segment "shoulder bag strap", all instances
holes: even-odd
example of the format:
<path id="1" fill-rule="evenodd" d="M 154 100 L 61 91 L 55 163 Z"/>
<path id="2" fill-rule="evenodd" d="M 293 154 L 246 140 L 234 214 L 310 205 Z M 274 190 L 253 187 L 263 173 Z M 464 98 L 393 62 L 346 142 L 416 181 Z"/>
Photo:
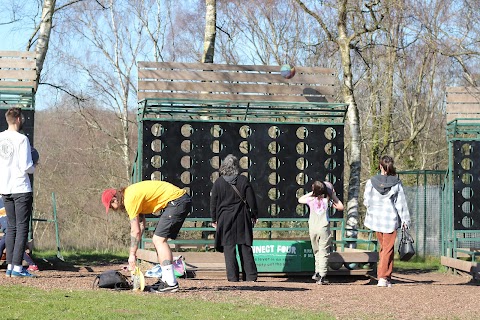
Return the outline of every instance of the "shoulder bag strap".
<path id="1" fill-rule="evenodd" d="M 239 191 L 235 185 L 231 184 L 227 181 L 224 179 L 235 191 L 240 198 L 245 204 L 247 207 L 247 209 L 250 209 L 248 204 Z"/>
<path id="2" fill-rule="evenodd" d="M 236 187 L 235 185 L 231 184 L 230 184 L 240 198 L 245 204 L 247 207 L 248 208 L 249 208 L 248 204 L 245 199 L 244 199 L 239 191 Z"/>
<path id="3" fill-rule="evenodd" d="M 403 229 L 405 233 L 405 238 L 406 240 L 411 242 L 414 243 L 414 240 L 410 233 L 406 230 L 408 229 Z"/>
<path id="4" fill-rule="evenodd" d="M 238 195 L 243 202 L 247 206 L 247 210 L 250 210 L 250 208 L 247 202 L 242 196 L 235 185 L 229 183 Z"/>

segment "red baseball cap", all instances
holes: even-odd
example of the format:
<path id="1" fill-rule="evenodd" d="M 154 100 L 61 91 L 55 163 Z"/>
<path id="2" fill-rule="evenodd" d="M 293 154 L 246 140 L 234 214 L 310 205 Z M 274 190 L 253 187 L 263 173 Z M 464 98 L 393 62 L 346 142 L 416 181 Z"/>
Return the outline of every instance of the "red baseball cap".
<path id="1" fill-rule="evenodd" d="M 107 189 L 103 191 L 102 196 L 102 202 L 106 209 L 106 210 L 107 215 L 110 208 L 110 205 L 112 200 L 116 195 L 116 189 L 110 188 L 112 189 Z"/>

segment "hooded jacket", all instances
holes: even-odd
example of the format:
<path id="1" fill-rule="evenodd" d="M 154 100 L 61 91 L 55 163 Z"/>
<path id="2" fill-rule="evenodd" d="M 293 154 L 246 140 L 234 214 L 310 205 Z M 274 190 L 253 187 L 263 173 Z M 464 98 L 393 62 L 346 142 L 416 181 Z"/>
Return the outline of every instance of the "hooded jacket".
<path id="1" fill-rule="evenodd" d="M 410 225 L 410 215 L 403 188 L 401 181 L 395 176 L 388 176 L 379 174 L 368 180 L 365 188 L 364 197 L 364 204 L 367 209 L 364 225 L 370 229 L 379 232 L 388 233 L 392 233 L 403 224 Z"/>

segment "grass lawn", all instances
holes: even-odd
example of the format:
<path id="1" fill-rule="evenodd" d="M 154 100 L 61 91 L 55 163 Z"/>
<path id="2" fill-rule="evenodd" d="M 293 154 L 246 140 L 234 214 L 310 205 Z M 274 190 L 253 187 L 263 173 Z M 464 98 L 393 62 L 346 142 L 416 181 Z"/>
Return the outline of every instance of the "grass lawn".
<path id="1" fill-rule="evenodd" d="M 142 295 L 127 291 L 110 291 L 104 290 L 86 291 L 44 290 L 22 286 L 0 286 L 0 293 L 1 298 L 0 313 L 3 319 L 104 319 L 194 319 L 328 319 L 334 319 L 334 317 L 322 314 L 305 311 L 300 311 L 267 307 L 259 305 L 246 305 L 242 303 L 219 303 L 190 299 L 176 299 L 174 294 L 159 295 L 155 294 Z"/>
<path id="2" fill-rule="evenodd" d="M 159 319 L 163 320 L 172 319 L 312 319 L 334 319 L 334 317 L 316 312 L 302 311 L 268 307 L 260 305 L 245 305 L 245 303 L 221 303 L 185 298 L 177 299 L 174 294 L 161 295 L 157 294 L 138 294 L 130 291 L 100 290 L 44 290 L 30 287 L 10 286 L 0 286 L 0 314 L 3 319 L 33 319 L 37 320 L 46 319 Z M 125 264 L 128 259 L 126 252 L 113 252 L 63 251 L 62 255 L 67 263 L 74 265 L 98 265 L 114 263 L 121 263 Z M 56 251 L 45 251 L 37 250 L 34 254 L 36 261 L 44 258 L 48 260 L 56 255 Z"/>
<path id="3" fill-rule="evenodd" d="M 147 319 L 255 319 L 335 319 L 331 315 L 305 310 L 300 311 L 282 308 L 274 308 L 261 305 L 247 304 L 243 302 L 213 302 L 192 298 L 176 298 L 174 294 L 159 295 L 155 294 L 140 294 L 129 291 L 99 290 L 44 290 L 31 287 L 12 285 L 0 286 L 0 314 L 3 319 Z M 61 252 L 67 263 L 75 265 L 99 265 L 107 263 L 126 263 L 128 256 L 123 252 L 118 253 L 100 252 L 75 252 Z M 415 257 L 410 262 L 403 262 L 395 259 L 395 271 L 441 271 L 442 268 L 438 258 L 423 258 Z M 55 256 L 55 251 L 35 251 L 35 258 L 40 259 Z"/>

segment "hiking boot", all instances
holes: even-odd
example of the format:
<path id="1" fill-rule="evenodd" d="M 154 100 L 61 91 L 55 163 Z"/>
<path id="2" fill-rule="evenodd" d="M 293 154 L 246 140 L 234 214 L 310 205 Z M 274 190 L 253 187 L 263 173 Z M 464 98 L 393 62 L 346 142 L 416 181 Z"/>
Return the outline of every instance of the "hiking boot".
<path id="1" fill-rule="evenodd" d="M 29 278 L 33 278 L 37 277 L 35 275 L 30 273 L 25 269 L 24 268 L 21 272 L 17 272 L 13 270 L 12 269 L 11 276 L 12 277 L 20 277 Z"/>
<path id="2" fill-rule="evenodd" d="M 316 273 L 312 276 L 312 280 L 318 281 L 321 277 L 319 274 L 320 273 Z"/>
<path id="3" fill-rule="evenodd" d="M 391 282 L 387 279 L 383 278 L 380 278 L 378 281 L 377 286 L 380 287 L 392 287 L 392 286 Z"/>
<path id="4" fill-rule="evenodd" d="M 324 285 L 329 284 L 329 282 L 325 277 L 321 277 L 315 282 L 320 285 Z"/>
<path id="5" fill-rule="evenodd" d="M 174 292 L 178 291 L 179 287 L 178 283 L 175 283 L 177 284 L 171 286 L 161 280 L 158 281 L 158 282 L 151 286 L 150 292 L 159 293 L 165 293 Z"/>
<path id="6" fill-rule="evenodd" d="M 37 265 L 30 265 L 27 270 L 28 271 L 39 271 L 39 269 Z"/>

